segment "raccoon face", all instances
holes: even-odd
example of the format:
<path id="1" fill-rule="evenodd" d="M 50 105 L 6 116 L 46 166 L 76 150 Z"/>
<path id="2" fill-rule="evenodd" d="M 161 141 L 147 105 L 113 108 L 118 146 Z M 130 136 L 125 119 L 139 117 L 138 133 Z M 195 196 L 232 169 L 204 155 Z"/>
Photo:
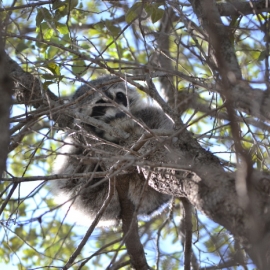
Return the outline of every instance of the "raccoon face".
<path id="1" fill-rule="evenodd" d="M 106 91 L 104 94 L 109 98 L 103 97 L 102 97 L 93 104 L 93 107 L 90 116 L 103 121 L 107 123 L 110 123 L 110 119 L 125 117 L 125 112 L 123 111 L 128 110 L 128 106 L 129 102 L 127 95 L 121 90 L 123 89 L 113 89 L 113 91 Z"/>
<path id="2" fill-rule="evenodd" d="M 131 108 L 135 105 L 140 98 L 136 91 L 132 89 L 126 87 L 125 83 L 117 83 L 101 88 L 102 93 L 97 91 L 89 95 L 86 99 L 81 102 L 79 112 L 87 116 L 90 116 L 105 123 L 117 128 L 121 129 L 125 123 L 129 121 L 129 118 L 126 114 L 127 111 L 131 112 Z M 106 133 L 106 131 L 88 124 L 82 124 L 82 126 L 96 135 L 102 138 L 113 142 L 117 142 L 117 139 Z M 84 89 L 79 96 L 77 92 L 74 97 L 78 98 L 78 97 L 87 92 L 87 89 Z"/>

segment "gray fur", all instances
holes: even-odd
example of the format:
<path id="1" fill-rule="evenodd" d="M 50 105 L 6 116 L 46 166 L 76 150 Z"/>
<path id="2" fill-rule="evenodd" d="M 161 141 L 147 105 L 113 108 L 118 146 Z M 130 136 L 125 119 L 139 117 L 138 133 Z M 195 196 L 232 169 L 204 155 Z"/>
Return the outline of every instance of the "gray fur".
<path id="1" fill-rule="evenodd" d="M 107 76 L 90 82 L 90 85 L 84 85 L 77 90 L 73 97 L 73 101 L 85 95 L 76 108 L 84 115 L 92 116 L 95 114 L 94 118 L 102 121 L 120 130 L 133 134 L 142 135 L 143 129 L 131 118 L 135 118 L 151 129 L 172 129 L 173 125 L 172 123 L 159 108 L 149 105 L 142 100 L 137 91 L 127 86 L 124 82 L 109 84 L 108 83 L 116 78 Z M 88 222 L 94 219 L 106 198 L 108 193 L 108 181 L 97 178 L 91 179 L 87 178 L 76 179 L 72 178 L 51 181 L 52 192 L 59 196 L 59 201 L 62 202 L 68 201 L 72 205 L 71 210 L 75 210 L 84 216 Z M 82 164 L 82 158 L 87 157 L 97 157 L 98 155 L 94 150 L 98 141 L 74 133 L 66 139 L 66 144 L 62 147 L 61 154 L 57 158 L 55 162 L 55 173 L 60 174 L 68 174 L 98 171 L 102 171 L 101 166 L 94 162 L 87 164 Z M 171 197 L 167 195 L 159 193 L 147 185 L 145 187 L 145 180 L 138 176 L 138 172 L 134 172 L 134 176 L 131 180 L 129 186 L 129 197 L 136 207 L 140 204 L 138 211 L 139 215 L 148 217 L 160 212 L 169 201 Z M 101 226 L 109 226 L 119 223 L 120 206 L 116 189 L 115 193 L 108 207 L 102 217 L 98 225 Z M 122 142 L 117 138 L 108 134 L 103 130 L 86 124 L 80 123 L 77 119 L 77 124 L 89 133 L 91 133 L 100 138 L 119 144 Z M 104 87 L 98 87 L 101 83 Z M 115 101 L 113 103 L 110 98 Z M 96 107 L 97 104 L 101 106 Z"/>

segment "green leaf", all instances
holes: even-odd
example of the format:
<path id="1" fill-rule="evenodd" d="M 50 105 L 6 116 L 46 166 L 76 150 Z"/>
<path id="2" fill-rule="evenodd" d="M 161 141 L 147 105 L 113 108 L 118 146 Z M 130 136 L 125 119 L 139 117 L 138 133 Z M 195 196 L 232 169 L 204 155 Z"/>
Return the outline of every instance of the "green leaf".
<path id="1" fill-rule="evenodd" d="M 66 5 L 66 3 L 58 0 L 56 1 L 54 1 L 52 6 L 53 10 L 55 10 L 61 7 Z"/>
<path id="2" fill-rule="evenodd" d="M 6 252 L 7 249 L 9 251 L 10 249 L 11 248 L 6 248 L 6 242 L 2 242 L 2 248 L 0 248 L 0 262 L 2 262 L 9 263 L 10 259 L 9 257 L 9 253 L 10 252 Z"/>
<path id="3" fill-rule="evenodd" d="M 40 9 L 38 9 L 38 13 L 36 17 L 36 26 L 39 26 L 42 21 L 43 21 L 44 17 L 43 12 L 42 13 Z"/>
<path id="4" fill-rule="evenodd" d="M 60 7 L 56 10 L 55 15 L 56 19 L 58 20 L 67 15 L 69 11 L 68 8 L 68 7 L 66 4 Z"/>
<path id="5" fill-rule="evenodd" d="M 126 16 L 126 22 L 129 23 L 130 23 L 140 15 L 142 11 L 142 2 L 138 2 L 136 3 L 127 11 Z"/>
<path id="6" fill-rule="evenodd" d="M 72 69 L 73 73 L 81 75 L 83 75 L 86 71 L 87 70 L 85 62 L 82 60 L 74 60 L 73 63 Z"/>
<path id="7" fill-rule="evenodd" d="M 74 9 L 78 4 L 78 0 L 71 0 L 67 2 L 70 4 L 70 10 Z"/>
<path id="8" fill-rule="evenodd" d="M 155 8 L 157 9 L 153 9 L 152 12 L 151 17 L 152 23 L 154 23 L 158 21 L 162 18 L 164 14 L 164 10 L 159 8 Z"/>
<path id="9" fill-rule="evenodd" d="M 148 15 L 151 15 L 153 10 L 153 5 L 146 5 L 144 8 Z"/>
<path id="10" fill-rule="evenodd" d="M 18 208 L 18 213 L 20 217 L 25 217 L 26 215 L 26 211 L 27 205 L 25 203 L 21 203 L 19 207 Z"/>
<path id="11" fill-rule="evenodd" d="M 56 56 L 59 51 L 60 50 L 56 47 L 52 46 L 50 46 L 48 50 L 47 55 L 48 59 L 52 59 Z"/>
<path id="12" fill-rule="evenodd" d="M 106 19 L 105 24 L 107 28 L 110 32 L 111 35 L 115 37 L 116 36 L 121 32 L 121 28 L 113 25 L 111 22 L 112 21 L 107 20 Z"/>
<path id="13" fill-rule="evenodd" d="M 49 62 L 47 65 L 48 69 L 51 71 L 52 71 L 53 74 L 57 75 L 61 75 L 60 72 L 60 67 L 54 62 Z"/>
<path id="14" fill-rule="evenodd" d="M 21 248 L 22 242 L 18 237 L 13 237 L 9 239 L 9 245 L 12 250 L 15 251 L 19 250 L 20 246 Z"/>
<path id="15" fill-rule="evenodd" d="M 42 30 L 39 30 L 40 34 L 42 34 L 43 39 L 48 40 L 50 40 L 53 36 L 54 32 L 46 22 L 44 22 L 40 25 L 40 29 Z"/>
<path id="16" fill-rule="evenodd" d="M 44 78 L 46 80 L 55 80 L 56 78 L 56 76 L 51 74 L 43 74 L 41 75 L 43 79 Z"/>
<path id="17" fill-rule="evenodd" d="M 36 16 L 38 17 L 39 16 L 41 17 L 42 15 L 43 19 L 43 20 L 50 21 L 52 21 L 52 17 L 50 11 L 48 9 L 44 8 L 40 8 L 38 12 L 38 14 L 41 14 Z"/>
<path id="18" fill-rule="evenodd" d="M 262 50 L 258 58 L 258 61 L 262 61 L 266 59 L 267 55 L 267 51 L 265 49 L 263 52 Z"/>
<path id="19" fill-rule="evenodd" d="M 20 53 L 24 50 L 29 48 L 29 47 L 23 40 L 19 42 L 16 47 L 16 53 Z"/>
<path id="20" fill-rule="evenodd" d="M 53 85 L 51 84 L 55 84 L 55 81 L 45 81 L 43 84 L 43 88 L 46 90 L 48 90 L 48 86 Z M 43 76 L 42 76 L 43 78 L 45 77 Z M 54 78 L 55 80 L 55 77 Z"/>
<path id="21" fill-rule="evenodd" d="M 58 23 L 57 21 L 56 25 L 56 29 L 62 34 L 68 34 L 69 32 L 69 30 L 66 24 Z"/>

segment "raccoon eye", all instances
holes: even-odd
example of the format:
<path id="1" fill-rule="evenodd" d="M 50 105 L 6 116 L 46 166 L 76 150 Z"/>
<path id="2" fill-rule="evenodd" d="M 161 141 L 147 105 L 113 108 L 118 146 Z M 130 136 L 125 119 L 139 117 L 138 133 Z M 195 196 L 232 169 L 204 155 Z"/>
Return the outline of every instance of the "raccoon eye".
<path id="1" fill-rule="evenodd" d="M 125 94 L 121 92 L 117 92 L 116 94 L 115 101 L 120 104 L 123 104 L 126 108 L 127 104 L 127 99 Z"/>

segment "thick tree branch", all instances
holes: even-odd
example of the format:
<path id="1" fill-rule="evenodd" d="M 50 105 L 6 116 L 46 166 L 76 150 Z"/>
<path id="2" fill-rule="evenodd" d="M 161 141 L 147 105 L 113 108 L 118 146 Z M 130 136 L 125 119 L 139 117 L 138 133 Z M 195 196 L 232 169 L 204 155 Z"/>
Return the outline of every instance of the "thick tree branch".
<path id="1" fill-rule="evenodd" d="M 256 14 L 264 12 L 269 12 L 270 10 L 269 3 L 267 7 L 267 1 L 269 0 L 255 1 L 247 1 L 245 2 L 237 0 L 236 2 L 235 0 L 230 2 L 224 3 L 218 3 L 217 6 L 219 12 L 221 16 L 235 16 L 252 14 Z"/>
<path id="2" fill-rule="evenodd" d="M 203 28 L 205 29 L 209 37 L 209 42 L 214 51 L 213 57 L 217 57 L 221 60 L 218 63 L 218 68 L 227 72 L 226 76 L 232 81 L 238 80 L 242 77 L 240 68 L 236 57 L 234 48 L 230 40 L 228 35 L 228 31 L 222 22 L 215 1 L 211 0 L 200 1 L 196 0 L 190 0 L 194 11 L 201 23 Z"/>
<path id="3" fill-rule="evenodd" d="M 1 151 L 0 156 L 0 176 L 1 176 L 6 167 L 6 162 L 8 150 L 9 140 L 10 142 L 9 125 L 9 118 L 10 110 L 12 103 L 12 98 L 11 100 L 12 92 L 12 81 L 9 73 L 7 69 L 7 63 L 5 55 L 4 46 L 2 38 L 2 34 L 0 34 L 0 98 L 0 125 L 1 129 L 0 140 L 0 147 Z M 0 28 L 3 26 L 0 20 Z"/>
<path id="4" fill-rule="evenodd" d="M 158 65 L 166 70 L 173 70 L 170 52 L 170 34 L 173 29 L 173 22 L 176 17 L 174 12 L 172 8 L 170 8 L 165 10 L 165 13 L 160 23 L 159 32 L 155 33 L 157 46 L 157 51 L 154 55 L 152 59 L 150 64 Z M 165 76 L 160 78 L 161 88 L 164 94 L 167 99 L 168 104 L 173 108 L 175 104 L 174 103 L 175 98 L 174 88 L 171 81 L 172 77 Z"/>
<path id="5" fill-rule="evenodd" d="M 193 253 L 192 250 L 192 206 L 189 201 L 185 198 L 182 198 L 181 200 L 184 210 L 184 217 L 182 222 L 183 224 L 182 225 L 183 229 L 182 230 L 184 234 L 184 249 L 185 257 L 184 266 L 184 270 L 190 270 L 191 264 L 191 258 Z"/>
<path id="6" fill-rule="evenodd" d="M 49 0 L 51 1 L 40 1 L 36 3 L 27 4 L 18 6 L 14 6 L 10 7 L 0 8 L 0 12 L 10 11 L 23 9 L 26 8 L 33 8 L 44 5 L 52 4 L 55 1 Z"/>
<path id="7" fill-rule="evenodd" d="M 265 254 L 270 248 L 268 243 L 269 237 L 267 226 L 270 220 L 270 214 L 264 211 L 265 207 L 270 207 L 268 192 L 270 184 L 270 177 L 266 175 L 262 175 L 255 170 L 251 176 L 255 191 L 252 202 L 256 205 L 257 213 L 257 222 L 262 225 L 261 227 L 263 231 L 260 235 L 264 235 L 263 239 L 261 238 L 254 244 L 251 234 L 253 227 L 250 227 L 249 214 L 242 208 L 237 194 L 235 188 L 236 176 L 226 173 L 217 159 L 210 153 L 200 147 L 190 136 L 187 132 L 183 131 L 178 137 L 178 139 L 174 138 L 173 142 L 167 141 L 159 144 L 154 141 L 150 141 L 139 151 L 144 155 L 149 152 L 149 149 L 156 149 L 144 158 L 158 164 L 167 163 L 172 163 L 182 164 L 190 168 L 190 171 L 186 170 L 177 170 L 152 169 L 148 167 L 141 168 L 147 178 L 149 178 L 149 184 L 158 191 L 173 195 L 177 197 L 185 197 L 199 210 L 203 212 L 213 220 L 222 225 L 229 230 L 240 239 L 242 244 L 246 247 L 248 253 L 253 257 L 259 250 Z"/>
<path id="8" fill-rule="evenodd" d="M 140 241 L 136 211 L 133 202 L 131 202 L 128 196 L 129 188 L 129 181 L 133 180 L 136 181 L 134 175 L 125 175 L 121 176 L 118 176 L 117 179 L 116 187 L 118 194 L 121 207 L 121 211 L 122 227 L 124 235 L 124 240 L 128 253 L 130 257 L 131 265 L 137 270 L 145 270 L 149 269 L 145 256 L 143 247 Z M 140 175 L 137 176 L 140 177 Z"/>

